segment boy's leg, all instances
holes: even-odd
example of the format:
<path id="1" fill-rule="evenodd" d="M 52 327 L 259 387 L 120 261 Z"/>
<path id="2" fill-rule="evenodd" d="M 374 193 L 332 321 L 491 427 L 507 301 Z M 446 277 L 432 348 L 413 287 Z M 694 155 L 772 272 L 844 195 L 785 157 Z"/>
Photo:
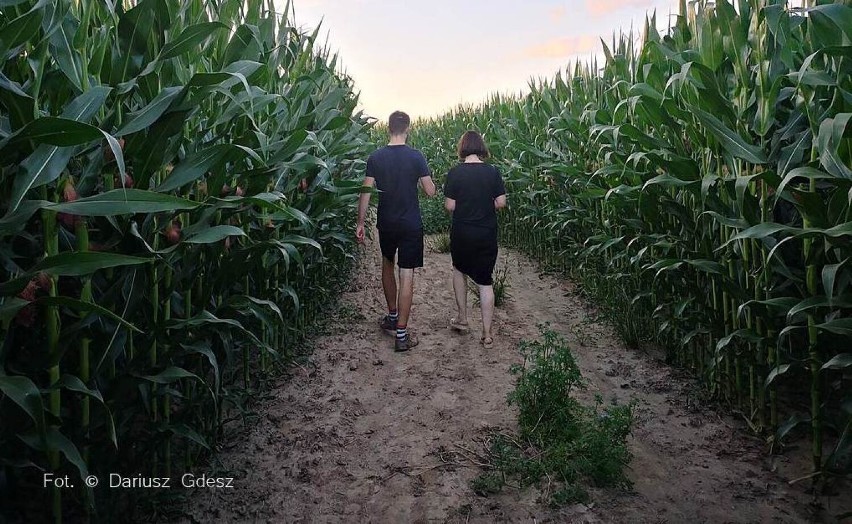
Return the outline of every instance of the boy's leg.
<path id="1" fill-rule="evenodd" d="M 382 257 L 382 283 L 389 313 L 397 310 L 397 294 L 398 294 L 396 278 L 394 273 L 395 265 L 393 261 L 383 256 Z"/>
<path id="2" fill-rule="evenodd" d="M 413 285 L 414 269 L 399 268 L 399 294 L 398 302 L 399 318 L 398 325 L 402 327 L 407 327 L 410 315 L 411 307 L 413 299 Z"/>
<path id="3" fill-rule="evenodd" d="M 396 232 L 379 230 L 379 235 L 380 247 L 382 255 L 382 284 L 387 306 L 387 314 L 381 318 L 380 323 L 381 328 L 388 331 L 395 331 L 397 326 L 398 317 L 397 302 L 397 284 L 394 272 L 395 264 L 394 262 L 399 245 L 399 236 Z"/>
<path id="4" fill-rule="evenodd" d="M 400 240 L 399 253 L 399 280 L 397 305 L 399 310 L 399 318 L 397 323 L 396 342 L 395 347 L 397 351 L 406 351 L 418 344 L 417 339 L 409 334 L 407 328 L 410 316 L 414 290 L 414 268 L 423 267 L 423 236 L 422 231 L 413 231 Z"/>
<path id="5" fill-rule="evenodd" d="M 410 315 L 413 298 L 413 286 L 414 268 L 399 268 L 399 296 L 398 300 L 399 314 L 399 319 L 397 323 L 395 343 L 395 351 L 399 352 L 408 350 L 418 345 L 418 339 L 408 331 L 407 326 Z"/>

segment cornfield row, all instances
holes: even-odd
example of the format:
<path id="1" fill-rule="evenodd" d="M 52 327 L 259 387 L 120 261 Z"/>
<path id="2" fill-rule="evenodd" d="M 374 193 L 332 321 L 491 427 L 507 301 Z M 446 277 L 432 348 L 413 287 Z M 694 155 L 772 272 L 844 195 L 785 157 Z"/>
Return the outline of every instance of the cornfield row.
<path id="1" fill-rule="evenodd" d="M 54 518 L 125 520 L 136 503 L 118 496 L 128 491 L 85 488 L 86 475 L 169 476 L 192 467 L 216 442 L 228 419 L 239 418 L 270 372 L 294 352 L 306 329 L 332 301 L 353 259 L 350 227 L 370 138 L 368 120 L 355 110 L 357 100 L 350 79 L 337 72 L 336 57 L 316 45 L 316 34 L 303 34 L 268 0 L 50 0 L 0 0 L 0 322 L 0 487 L 40 522 L 52 508 Z M 43 472 L 70 477 L 75 489 L 43 489 Z"/>
<path id="2" fill-rule="evenodd" d="M 500 226 L 504 242 L 529 252 L 550 267 L 568 272 L 608 312 L 623 338 L 634 345 L 650 340 L 667 349 L 671 360 L 697 373 L 715 397 L 730 405 L 777 449 L 804 427 L 811 429 L 813 470 L 824 473 L 848 473 L 852 467 L 852 270 L 852 125 L 852 6 L 847 2 L 823 2 L 794 9 L 781 0 L 699 1 L 681 1 L 679 15 L 665 35 L 657 32 L 656 17 L 647 18 L 641 39 L 622 33 L 604 45 L 605 63 L 576 63 L 548 81 L 534 81 L 528 97 L 494 96 L 480 107 L 461 107 L 441 118 L 421 122 L 413 143 L 439 162 L 452 162 L 452 145 L 466 128 L 481 129 L 508 179 L 510 206 Z"/>

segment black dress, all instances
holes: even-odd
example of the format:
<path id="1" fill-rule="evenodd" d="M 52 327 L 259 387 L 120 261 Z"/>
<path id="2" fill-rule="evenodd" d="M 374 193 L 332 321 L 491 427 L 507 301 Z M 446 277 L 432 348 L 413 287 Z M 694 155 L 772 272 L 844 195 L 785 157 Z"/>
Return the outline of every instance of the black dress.
<path id="1" fill-rule="evenodd" d="M 445 196 L 456 201 L 451 228 L 451 253 L 453 266 L 461 272 L 470 277 L 479 285 L 492 285 L 498 249 L 497 242 L 497 219 L 494 201 L 498 196 L 505 194 L 505 186 L 498 169 L 487 163 L 460 163 L 449 171 L 444 189 Z"/>

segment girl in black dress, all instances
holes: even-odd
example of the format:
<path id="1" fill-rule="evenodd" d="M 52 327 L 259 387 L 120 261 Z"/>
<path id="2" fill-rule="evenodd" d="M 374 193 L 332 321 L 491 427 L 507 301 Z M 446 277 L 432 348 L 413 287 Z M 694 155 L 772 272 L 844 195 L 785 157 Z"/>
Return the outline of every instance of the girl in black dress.
<path id="1" fill-rule="evenodd" d="M 505 186 L 498 168 L 484 162 L 490 155 L 480 134 L 475 131 L 466 131 L 460 139 L 457 150 L 460 163 L 449 171 L 444 189 L 446 209 L 453 215 L 450 237 L 452 261 L 454 268 L 453 284 L 459 315 L 450 321 L 452 327 L 463 332 L 469 328 L 466 305 L 467 291 L 466 278 L 470 277 L 478 285 L 483 322 L 481 342 L 487 349 L 493 346 L 491 331 L 494 305 L 493 272 L 497 257 L 497 210 L 506 206 Z"/>

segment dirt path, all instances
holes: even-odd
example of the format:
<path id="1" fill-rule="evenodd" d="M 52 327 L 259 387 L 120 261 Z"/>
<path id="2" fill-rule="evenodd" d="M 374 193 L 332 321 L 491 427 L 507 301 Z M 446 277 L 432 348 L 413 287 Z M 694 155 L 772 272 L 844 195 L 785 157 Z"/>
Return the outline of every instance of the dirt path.
<path id="1" fill-rule="evenodd" d="M 456 335 L 445 327 L 454 308 L 449 255 L 427 253 L 426 268 L 418 272 L 412 326 L 421 336 L 421 345 L 407 354 L 394 354 L 391 339 L 377 328 L 375 321 L 384 311 L 376 247 L 370 244 L 358 291 L 344 295 L 344 317 L 333 334 L 322 337 L 309 365 L 279 387 L 262 409 L 260 422 L 219 457 L 221 470 L 235 477 L 235 489 L 203 492 L 192 498 L 186 520 L 192 522 L 688 522 L 811 522 L 805 486 L 789 486 L 775 469 L 784 472 L 784 460 L 765 456 L 758 441 L 747 438 L 737 422 L 695 402 L 687 379 L 648 355 L 625 349 L 613 333 L 575 293 L 571 285 L 537 273 L 535 266 L 526 258 L 503 249 L 499 265 L 509 264 L 512 301 L 495 315 L 498 337 L 494 350 L 485 351 L 478 343 L 478 335 Z M 474 466 L 446 465 L 441 459 L 478 447 L 490 428 L 515 429 L 515 413 L 505 402 L 513 383 L 508 368 L 518 361 L 517 341 L 537 337 L 536 323 L 544 320 L 567 337 L 590 384 L 588 397 L 599 391 L 606 399 L 639 400 L 631 446 L 633 491 L 596 490 L 592 507 L 576 506 L 555 510 L 538 501 L 540 492 L 507 488 L 499 495 L 486 498 L 475 495 L 468 483 L 481 472 Z"/>

